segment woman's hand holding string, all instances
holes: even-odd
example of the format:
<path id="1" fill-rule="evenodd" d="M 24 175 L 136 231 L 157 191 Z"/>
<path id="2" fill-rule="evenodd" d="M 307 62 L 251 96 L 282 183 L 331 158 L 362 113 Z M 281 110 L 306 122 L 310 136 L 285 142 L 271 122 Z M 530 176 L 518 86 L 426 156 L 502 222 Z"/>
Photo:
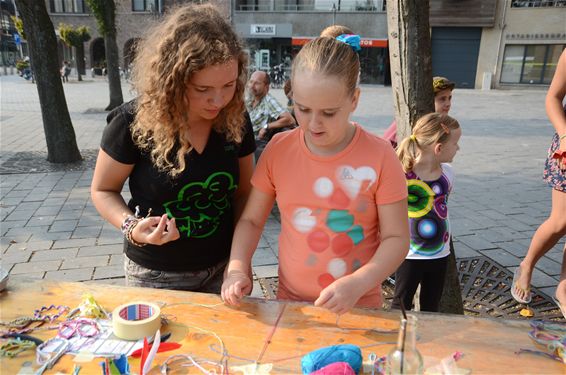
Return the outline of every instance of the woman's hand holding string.
<path id="1" fill-rule="evenodd" d="M 176 240 L 180 238 L 180 234 L 176 226 L 175 218 L 169 219 L 165 213 L 161 217 L 157 216 L 151 216 L 140 220 L 133 230 L 132 237 L 136 242 L 145 244 L 160 245 Z"/>

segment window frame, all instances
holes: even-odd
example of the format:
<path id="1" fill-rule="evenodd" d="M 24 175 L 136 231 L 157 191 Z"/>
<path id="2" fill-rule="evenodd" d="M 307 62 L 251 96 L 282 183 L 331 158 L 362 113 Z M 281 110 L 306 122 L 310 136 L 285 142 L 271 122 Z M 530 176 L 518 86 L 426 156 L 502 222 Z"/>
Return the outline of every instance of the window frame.
<path id="1" fill-rule="evenodd" d="M 506 44 L 503 53 L 503 59 L 501 65 L 501 73 L 499 77 L 499 84 L 512 84 L 529 85 L 533 84 L 544 85 L 548 85 L 549 83 L 545 83 L 544 81 L 547 69 L 550 62 L 549 58 L 551 54 L 551 47 L 562 46 L 562 50 L 566 49 L 566 44 L 557 43 L 539 44 Z M 536 46 L 543 46 L 545 47 L 543 64 L 540 73 L 538 81 L 532 82 L 525 80 L 525 68 L 527 53 L 527 48 Z M 522 57 L 520 75 L 519 73 L 518 81 L 502 81 L 503 74 L 502 74 L 505 67 L 505 59 L 507 48 L 512 46 L 515 47 L 522 47 L 523 50 Z"/>
<path id="2" fill-rule="evenodd" d="M 66 6 L 67 2 L 64 0 L 49 0 L 49 8 L 51 13 L 62 14 L 86 14 L 90 12 L 88 5 L 85 0 L 72 0 L 72 9 L 68 10 Z M 61 11 L 56 10 L 56 3 L 59 4 Z M 77 5 L 80 3 L 81 10 L 78 10 Z"/>

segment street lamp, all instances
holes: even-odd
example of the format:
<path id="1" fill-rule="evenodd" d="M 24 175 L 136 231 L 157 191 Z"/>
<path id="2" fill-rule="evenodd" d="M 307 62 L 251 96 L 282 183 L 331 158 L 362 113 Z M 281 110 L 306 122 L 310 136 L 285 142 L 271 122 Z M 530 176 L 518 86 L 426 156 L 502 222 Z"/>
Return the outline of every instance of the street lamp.
<path id="1" fill-rule="evenodd" d="M 332 6 L 331 10 L 333 13 L 333 25 L 337 24 L 336 23 L 336 11 L 337 11 L 335 3 L 333 3 Z"/>

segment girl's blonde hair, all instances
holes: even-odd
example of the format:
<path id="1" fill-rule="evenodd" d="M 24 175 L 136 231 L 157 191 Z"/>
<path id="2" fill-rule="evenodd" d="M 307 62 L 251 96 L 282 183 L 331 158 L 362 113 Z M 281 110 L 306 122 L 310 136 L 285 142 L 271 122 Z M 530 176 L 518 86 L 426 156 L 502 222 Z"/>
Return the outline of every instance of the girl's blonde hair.
<path id="1" fill-rule="evenodd" d="M 341 35 L 346 34 L 354 34 L 354 33 L 349 27 L 342 25 L 332 25 L 327 27 L 320 33 L 320 37 L 328 37 L 335 38 Z"/>
<path id="2" fill-rule="evenodd" d="M 213 5 L 185 5 L 172 10 L 163 21 L 153 27 L 139 45 L 133 68 L 133 84 L 138 94 L 135 120 L 132 125 L 132 132 L 135 143 L 143 149 L 150 151 L 152 161 L 159 170 L 167 172 L 171 176 L 176 176 L 185 169 L 185 155 L 191 149 L 191 145 L 182 132 L 183 127 L 190 127 L 187 116 L 188 109 L 186 93 L 189 82 L 194 73 L 213 65 L 224 64 L 235 58 L 238 63 L 238 77 L 234 96 L 227 106 L 220 112 L 213 125 L 214 130 L 224 134 L 229 141 L 241 142 L 244 125 L 244 103 L 243 98 L 247 77 L 246 67 L 247 59 L 240 42 L 232 28 Z"/>
<path id="3" fill-rule="evenodd" d="M 310 41 L 302 48 L 293 61 L 291 76 L 292 85 L 297 72 L 302 71 L 316 72 L 328 77 L 332 76 L 340 78 L 346 86 L 349 94 L 353 94 L 357 86 L 358 77 L 360 66 L 358 55 L 351 46 L 345 43 L 329 37 L 319 37 Z"/>
<path id="4" fill-rule="evenodd" d="M 457 120 L 445 114 L 437 113 L 429 113 L 418 120 L 412 130 L 411 136 L 404 138 L 397 148 L 397 154 L 405 172 L 411 172 L 422 148 L 440 143 L 446 143 L 452 130 L 458 129 L 460 126 Z"/>

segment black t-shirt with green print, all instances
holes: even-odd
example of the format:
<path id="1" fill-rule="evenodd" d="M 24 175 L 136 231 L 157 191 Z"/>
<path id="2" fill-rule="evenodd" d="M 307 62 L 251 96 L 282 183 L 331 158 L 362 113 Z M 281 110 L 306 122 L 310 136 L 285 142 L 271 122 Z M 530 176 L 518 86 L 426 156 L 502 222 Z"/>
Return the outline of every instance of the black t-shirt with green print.
<path id="1" fill-rule="evenodd" d="M 158 171 L 151 161 L 149 153 L 139 149 L 132 140 L 130 126 L 135 117 L 134 102 L 128 102 L 110 113 L 107 118 L 108 123 L 102 136 L 101 147 L 108 155 L 118 162 L 126 164 L 134 164 L 134 168 L 129 178 L 129 187 L 132 198 L 128 202 L 129 207 L 133 212 L 136 206 L 140 206 L 140 213 L 145 216 L 151 207 L 151 216 L 167 213 L 168 217 L 175 217 L 181 238 L 160 246 L 150 245 L 137 247 L 129 243 L 124 244 L 126 255 L 137 264 L 150 269 L 169 271 L 194 271 L 204 269 L 226 259 L 229 255 L 234 227 L 233 208 L 233 198 L 239 182 L 239 159 L 254 152 L 255 144 L 251 122 L 246 113 L 246 125 L 242 143 L 228 142 L 223 135 L 213 130 L 210 135 L 206 146 L 201 155 L 194 150 L 186 154 L 186 170 L 173 179 L 165 173 Z"/>

